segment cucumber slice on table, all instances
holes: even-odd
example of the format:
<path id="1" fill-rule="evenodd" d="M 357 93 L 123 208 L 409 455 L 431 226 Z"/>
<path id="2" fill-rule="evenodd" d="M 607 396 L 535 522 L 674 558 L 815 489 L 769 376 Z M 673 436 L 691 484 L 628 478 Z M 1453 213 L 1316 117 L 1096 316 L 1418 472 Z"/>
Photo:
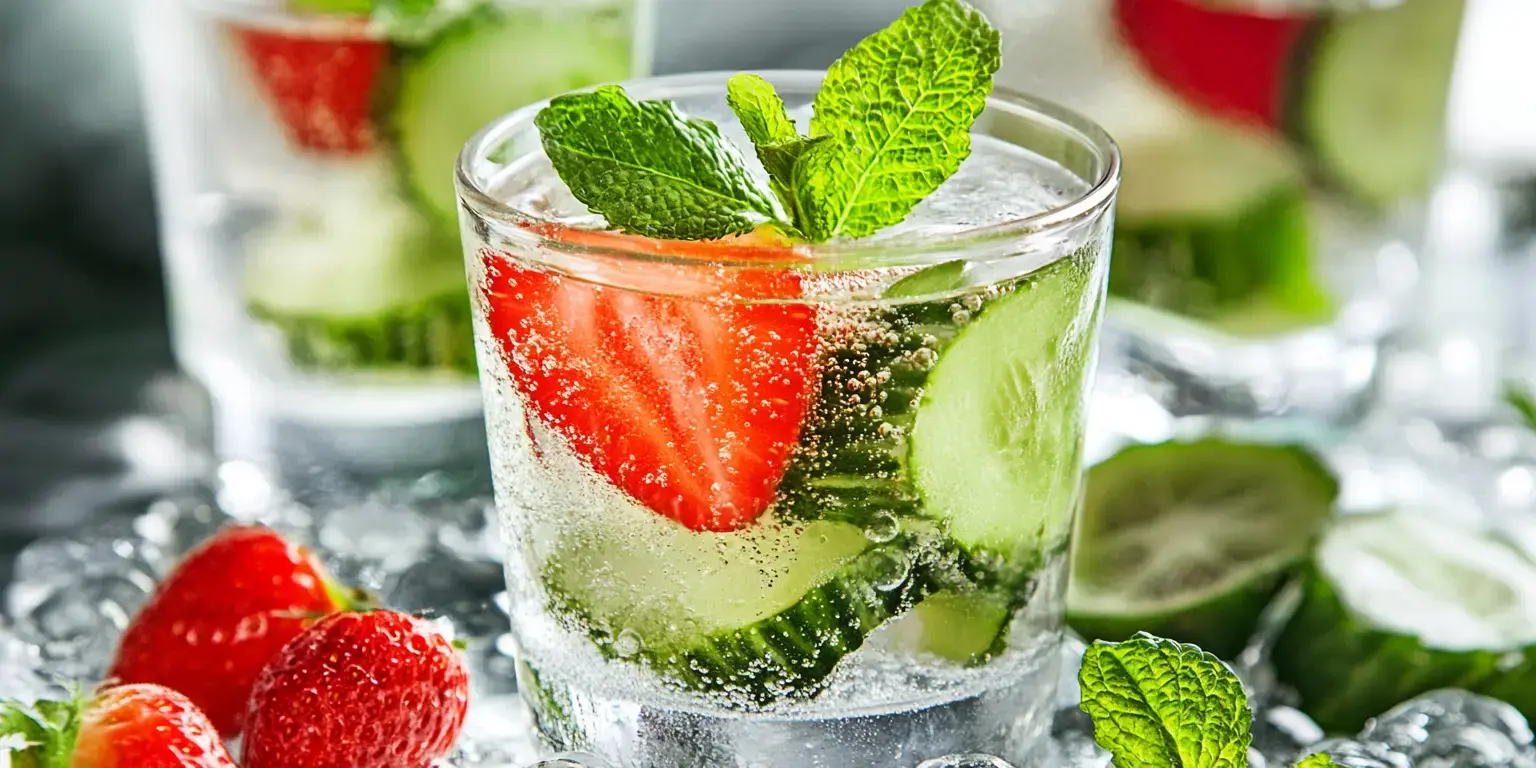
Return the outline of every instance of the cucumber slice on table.
<path id="1" fill-rule="evenodd" d="M 1529 716 L 1536 715 L 1536 565 L 1495 536 L 1436 520 L 1424 513 L 1404 512 L 1341 518 L 1327 532 L 1314 557 L 1301 603 L 1276 642 L 1272 656 L 1279 679 L 1298 692 L 1302 708 L 1327 732 L 1354 733 L 1370 718 L 1411 697 L 1440 687 L 1462 688 L 1511 702 Z"/>
<path id="2" fill-rule="evenodd" d="M 293 366 L 313 370 L 439 369 L 473 373 L 475 362 L 469 302 L 459 247 L 437 234 L 423 216 L 389 191 L 388 176 L 369 166 L 339 171 L 312 206 L 296 206 L 247 236 L 244 287 L 249 312 L 281 334 Z"/>
<path id="3" fill-rule="evenodd" d="M 569 4 L 543 3 L 488 7 L 469 15 L 434 39 L 428 47 L 406 52 L 392 123 L 406 177 L 416 196 L 440 224 L 456 232 L 458 220 L 452 169 L 465 142 L 484 125 L 519 107 L 588 85 L 628 79 L 634 72 L 634 11 L 585 3 Z"/>
<path id="4" fill-rule="evenodd" d="M 1089 470 L 1074 548 L 1067 605 L 1068 623 L 1088 640 L 1124 641 L 1140 630 L 1195 645 L 1226 659 L 1242 650 L 1274 592 L 1301 566 L 1329 514 L 1338 490 L 1337 481 L 1317 459 L 1300 448 L 1206 440 L 1129 447 Z"/>
<path id="5" fill-rule="evenodd" d="M 751 707 L 812 693 L 842 658 L 860 647 L 866 637 L 888 619 L 908 609 L 926 588 L 920 565 L 910 561 L 922 550 L 908 538 L 877 545 L 855 526 L 827 521 L 790 525 L 766 519 L 745 532 L 717 533 L 690 531 L 672 521 L 647 513 L 647 518 L 575 531 L 564 539 L 545 569 L 544 579 L 558 611 L 567 616 L 611 657 L 642 661 L 683 690 L 723 694 L 727 703 Z"/>
<path id="6" fill-rule="evenodd" d="M 1299 143 L 1308 149 L 1322 174 L 1364 203 L 1382 207 L 1428 192 L 1438 170 L 1443 147 L 1446 110 L 1465 0 L 1406 0 L 1395 7 L 1329 16 L 1313 33 L 1296 76 L 1297 90 L 1288 122 Z"/>
<path id="7" fill-rule="evenodd" d="M 1118 204 L 1114 254 L 1109 289 L 1114 295 L 1210 322 L 1229 332 L 1263 333 L 1327 318 L 1331 305 L 1312 277 L 1312 240 L 1308 194 L 1302 174 L 1281 144 L 1243 129 L 1190 122 L 1181 133 L 1153 138 L 1128 137 L 1124 140 L 1125 180 Z"/>

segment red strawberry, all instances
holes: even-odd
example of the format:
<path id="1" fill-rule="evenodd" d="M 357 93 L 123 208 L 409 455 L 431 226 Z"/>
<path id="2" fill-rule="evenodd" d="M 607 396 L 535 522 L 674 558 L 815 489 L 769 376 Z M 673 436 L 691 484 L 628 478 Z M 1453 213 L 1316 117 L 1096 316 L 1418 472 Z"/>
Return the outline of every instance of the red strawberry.
<path id="1" fill-rule="evenodd" d="M 339 614 L 319 622 L 289 644 L 263 673 L 250 698 L 241 764 L 246 768 L 421 768 L 450 750 L 462 726 L 468 705 L 469 681 L 466 665 L 447 637 L 431 622 L 391 611 Z"/>
<path id="2" fill-rule="evenodd" d="M 704 264 L 612 262 L 593 256 L 594 279 L 643 286 L 646 292 L 601 285 L 520 266 L 503 254 L 482 250 L 487 276 L 488 323 L 503 346 L 512 380 L 536 417 L 563 437 L 599 473 L 645 506 L 694 530 L 729 531 L 747 525 L 763 513 L 772 499 L 813 396 L 816 328 L 814 310 L 802 304 L 744 303 L 736 299 L 792 298 L 799 295 L 798 275 L 782 269 L 722 269 Z M 678 259 L 728 256 L 743 261 L 780 261 L 794 257 L 790 249 L 765 245 L 675 242 L 563 230 L 556 236 L 583 245 L 648 249 Z"/>
<path id="3" fill-rule="evenodd" d="M 290 139 L 300 147 L 321 152 L 344 154 L 362 153 L 374 147 L 376 136 L 373 117 L 374 89 L 387 58 L 388 43 L 360 35 L 316 34 L 300 30 L 238 27 L 233 29 L 236 45 L 244 56 L 257 83 L 279 117 Z"/>
<path id="4" fill-rule="evenodd" d="M 0 706 L 0 734 L 20 735 L 30 746 L 12 758 L 18 765 L 50 768 L 234 768 L 234 763 L 207 717 L 188 698 L 177 692 L 157 685 L 132 685 L 105 689 L 89 702 L 83 697 L 70 702 L 40 702 L 30 707 Z M 4 745 L 0 742 L 0 765 L 4 763 Z"/>
<path id="5" fill-rule="evenodd" d="M 1292 56 L 1311 19 L 1301 15 L 1255 15 L 1210 7 L 1200 0 L 1114 0 L 1116 22 L 1122 36 L 1137 55 L 1145 68 L 1164 85 L 1194 106 L 1224 118 L 1279 130 L 1287 75 Z"/>
<path id="6" fill-rule="evenodd" d="M 107 678 L 122 683 L 155 683 L 179 690 L 202 708 L 223 735 L 232 736 L 240 731 L 251 686 L 264 666 L 293 638 L 321 616 L 348 607 L 349 596 L 333 584 L 320 562 L 303 548 L 290 543 L 271 530 L 259 527 L 230 527 L 212 536 L 176 567 L 126 629 Z"/>

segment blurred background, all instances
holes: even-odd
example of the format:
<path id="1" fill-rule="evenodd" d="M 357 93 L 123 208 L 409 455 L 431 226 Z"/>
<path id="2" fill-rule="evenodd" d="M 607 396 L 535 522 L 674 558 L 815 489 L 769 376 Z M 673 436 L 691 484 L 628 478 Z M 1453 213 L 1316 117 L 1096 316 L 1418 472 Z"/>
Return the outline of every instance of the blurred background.
<path id="1" fill-rule="evenodd" d="M 174 376 L 166 328 L 152 196 L 127 18 L 128 0 L 4 0 L 0 2 L 0 575 L 11 571 L 4 555 L 41 530 L 67 530 L 115 505 L 135 509 L 161 488 L 187 480 L 198 468 L 180 448 L 183 436 L 152 416 L 168 410 L 196 412 L 196 398 Z M 1529 75 L 1536 70 L 1536 3 L 1531 0 L 1472 0 L 1455 87 L 1451 131 L 1453 168 L 1493 190 L 1507 229 L 1534 226 L 1536 203 L 1536 99 Z M 859 38 L 889 21 L 908 4 L 906 0 L 660 0 L 655 70 L 659 73 L 706 69 L 821 68 Z M 1498 273 L 1483 271 L 1483 284 L 1472 282 L 1434 310 L 1450 324 L 1499 330 L 1536 286 L 1536 276 L 1498 291 Z M 1499 247 L 1510 254 L 1522 247 L 1506 233 Z M 1456 279 L 1461 270 L 1447 270 L 1439 279 Z M 1500 263 L 1494 269 L 1515 269 L 1520 262 Z"/>

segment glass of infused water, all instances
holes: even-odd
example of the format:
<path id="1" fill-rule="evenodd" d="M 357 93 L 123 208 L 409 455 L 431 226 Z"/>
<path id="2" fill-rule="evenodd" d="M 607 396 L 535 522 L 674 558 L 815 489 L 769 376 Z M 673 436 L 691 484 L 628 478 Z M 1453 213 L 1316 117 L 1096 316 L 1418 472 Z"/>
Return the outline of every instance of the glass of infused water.
<path id="1" fill-rule="evenodd" d="M 181 366 L 213 395 L 217 452 L 224 458 L 435 468 L 457 459 L 485 462 L 469 300 L 458 245 L 452 166 L 464 141 L 493 116 L 573 88 L 645 74 L 650 66 L 644 0 L 469 0 L 417 3 L 364 0 L 142 0 L 133 6 L 155 170 L 174 344 Z"/>
<path id="2" fill-rule="evenodd" d="M 990 91 L 997 35 L 978 12 L 954 0 L 930 0 L 845 55 L 830 71 L 676 75 L 563 96 L 497 120 L 467 143 L 457 171 L 465 242 L 522 693 L 552 747 L 593 754 L 618 766 L 909 766 L 949 753 L 984 752 L 1021 762 L 1047 726 L 1056 682 L 1067 550 L 1080 490 L 1085 398 L 1094 368 L 1120 162 L 1112 140 L 1092 122 L 1042 100 Z"/>
<path id="3" fill-rule="evenodd" d="M 1348 422 L 1371 398 L 1383 342 L 1404 325 L 1416 303 L 1428 200 L 1441 166 L 1447 105 L 1465 0 L 1049 0 L 1037 3 L 979 0 L 1004 32 L 1003 84 L 1059 99 L 1104 124 L 1124 150 L 1125 175 L 1117 212 L 1115 265 L 1110 280 L 1106 344 L 1114 368 L 1128 371 L 1176 415 Z"/>

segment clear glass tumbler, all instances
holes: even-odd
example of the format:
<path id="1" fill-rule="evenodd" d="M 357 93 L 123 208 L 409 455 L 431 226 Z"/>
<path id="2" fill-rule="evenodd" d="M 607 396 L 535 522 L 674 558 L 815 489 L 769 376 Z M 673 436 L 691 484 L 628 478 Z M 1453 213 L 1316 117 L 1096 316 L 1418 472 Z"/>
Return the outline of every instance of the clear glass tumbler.
<path id="1" fill-rule="evenodd" d="M 1030 3 L 977 0 L 1004 35 L 1004 68 L 998 82 L 1060 100 L 1105 125 L 1124 151 L 1125 181 L 1118 205 L 1116 253 L 1106 324 L 1106 368 L 1125 369 L 1176 415 L 1346 422 L 1368 404 L 1379 369 L 1380 350 L 1416 308 L 1426 213 L 1444 154 L 1446 111 L 1465 0 L 1052 0 Z"/>
<path id="2" fill-rule="evenodd" d="M 346 465 L 435 467 L 460 457 L 484 461 L 483 432 L 467 291 L 459 253 L 452 169 L 462 143 L 488 121 L 519 106 L 588 84 L 626 79 L 648 72 L 649 32 L 644 0 L 471 0 L 417 21 L 296 10 L 358 5 L 316 0 L 136 0 L 134 13 L 157 185 L 175 351 L 183 368 L 210 391 L 215 405 L 215 437 L 220 457 L 265 460 L 278 456 Z"/>
<path id="3" fill-rule="evenodd" d="M 994 95 L 973 131 L 974 152 L 956 175 L 897 227 L 865 240 L 793 246 L 759 233 L 711 242 L 660 241 L 610 232 L 573 198 L 542 152 L 532 106 L 496 122 L 468 143 L 458 169 L 464 241 L 475 301 L 475 321 L 522 689 L 545 738 L 558 748 L 590 752 L 621 766 L 913 766 L 927 758 L 979 750 L 1020 762 L 1047 725 L 1056 686 L 1067 546 L 1079 497 L 1084 419 L 1107 271 L 1119 155 L 1105 132 L 1075 114 L 1023 96 Z M 725 107 L 725 74 L 700 74 L 632 82 L 634 98 L 665 99 L 745 140 Z M 795 115 L 806 115 L 822 72 L 766 73 Z"/>

